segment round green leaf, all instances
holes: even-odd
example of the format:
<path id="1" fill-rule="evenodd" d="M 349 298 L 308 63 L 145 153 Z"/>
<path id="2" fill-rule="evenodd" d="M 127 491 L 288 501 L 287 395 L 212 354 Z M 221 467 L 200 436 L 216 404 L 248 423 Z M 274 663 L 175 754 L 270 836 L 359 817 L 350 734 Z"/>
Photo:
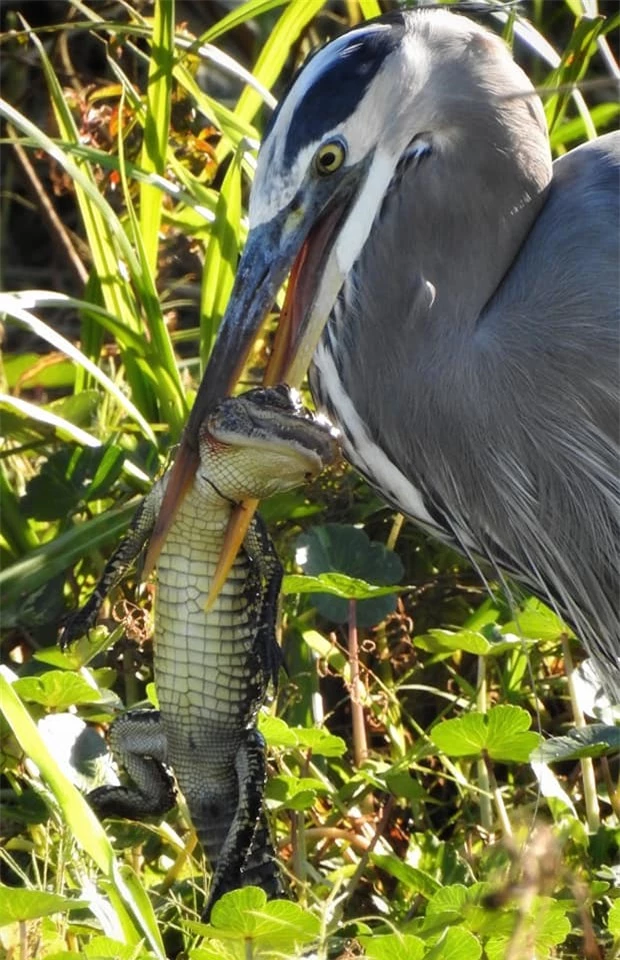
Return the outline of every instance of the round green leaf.
<path id="1" fill-rule="evenodd" d="M 493 760 L 503 761 L 526 762 L 540 741 L 539 734 L 529 731 L 531 720 L 529 713 L 522 708 L 510 705 L 501 705 L 491 708 L 486 714 L 472 712 L 459 718 L 442 721 L 431 730 L 431 738 L 438 748 L 450 756 L 478 756 L 485 750 Z"/>
<path id="2" fill-rule="evenodd" d="M 344 599 L 343 595 L 355 600 L 357 593 L 367 593 L 370 585 L 391 586 L 398 582 L 403 574 L 402 563 L 397 555 L 380 543 L 371 541 L 364 531 L 350 525 L 327 524 L 315 527 L 300 536 L 296 542 L 296 559 L 307 575 L 318 577 L 322 574 L 346 575 L 346 580 L 330 577 L 329 583 L 339 595 L 334 596 L 323 593 L 312 593 L 312 600 L 318 611 L 328 619 L 336 623 L 346 623 L 349 617 L 349 599 Z M 358 599 L 356 610 L 357 623 L 361 626 L 372 626 L 379 622 L 395 609 L 396 602 L 394 596 L 376 596 L 372 599 Z M 353 598 L 348 591 L 354 591 Z"/>
<path id="3" fill-rule="evenodd" d="M 425 950 L 424 942 L 417 937 L 410 935 L 391 934 L 382 936 L 362 937 L 361 942 L 365 949 L 368 960 L 422 960 Z"/>
<path id="4" fill-rule="evenodd" d="M 52 670 L 35 677 L 24 677 L 17 680 L 14 685 L 15 690 L 21 698 L 27 701 L 39 703 L 49 709 L 58 710 L 64 709 L 73 705 L 97 702 L 101 700 L 101 693 L 85 679 L 79 675 L 63 670 Z"/>
<path id="5" fill-rule="evenodd" d="M 449 927 L 434 946 L 425 956 L 425 960 L 478 960 L 482 955 L 482 947 L 474 935 L 462 927 Z"/>

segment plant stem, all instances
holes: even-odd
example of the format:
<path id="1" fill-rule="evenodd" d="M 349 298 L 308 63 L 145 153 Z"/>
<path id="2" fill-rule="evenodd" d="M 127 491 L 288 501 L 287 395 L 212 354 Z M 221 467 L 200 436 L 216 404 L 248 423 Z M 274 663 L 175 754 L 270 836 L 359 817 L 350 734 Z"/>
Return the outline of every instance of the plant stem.
<path id="1" fill-rule="evenodd" d="M 400 513 L 395 514 L 390 532 L 386 542 L 386 548 L 393 551 L 405 519 L 404 515 Z"/>
<path id="2" fill-rule="evenodd" d="M 350 687 L 354 760 L 355 767 L 360 767 L 368 755 L 368 750 L 362 701 L 364 692 L 364 687 L 360 677 L 359 650 L 355 600 L 349 600 L 348 630 L 348 646 L 351 676 L 351 683 Z"/>
<path id="3" fill-rule="evenodd" d="M 608 789 L 609 799 L 616 816 L 620 819 L 620 789 L 614 784 L 609 765 L 608 757 L 602 756 L 600 760 L 601 767 L 604 779 Z"/>
<path id="4" fill-rule="evenodd" d="M 480 790 L 480 813 L 481 825 L 485 832 L 490 835 L 493 828 L 493 821 L 490 790 L 489 772 L 484 757 L 477 760 L 477 771 Z M 478 659 L 477 676 L 477 708 L 480 713 L 487 714 L 487 692 L 486 659 L 480 655 Z"/>
<path id="5" fill-rule="evenodd" d="M 293 812 L 291 818 L 291 834 L 293 854 L 292 861 L 293 872 L 297 882 L 300 891 L 302 891 L 307 880 L 306 861 L 307 863 L 306 836 L 304 816 L 303 812 Z"/>
<path id="6" fill-rule="evenodd" d="M 596 833 L 600 827 L 600 813 L 596 789 L 596 783 L 592 758 L 585 757 L 580 760 L 582 774 L 584 798 L 588 828 L 591 833 Z M 566 673 L 575 726 L 579 728 L 586 728 L 585 718 L 577 697 L 573 677 L 574 669 L 568 636 L 563 634 L 561 640 Z"/>
<path id="7" fill-rule="evenodd" d="M 513 834 L 512 829 L 505 805 L 494 775 L 491 759 L 484 750 L 482 762 L 485 766 L 490 787 L 495 803 L 499 820 L 505 837 L 512 838 Z"/>

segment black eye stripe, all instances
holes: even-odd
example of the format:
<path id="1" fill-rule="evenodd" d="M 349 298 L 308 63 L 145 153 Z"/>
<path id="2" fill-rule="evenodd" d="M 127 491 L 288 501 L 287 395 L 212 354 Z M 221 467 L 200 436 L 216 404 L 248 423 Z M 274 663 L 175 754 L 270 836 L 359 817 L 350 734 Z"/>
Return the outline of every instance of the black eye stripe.
<path id="1" fill-rule="evenodd" d="M 378 19 L 374 25 L 362 24 L 348 34 L 348 43 L 330 49 L 329 45 L 322 50 L 324 65 L 312 84 L 297 101 L 286 135 L 283 160 L 284 165 L 291 165 L 302 149 L 310 143 L 315 142 L 355 113 L 368 88 L 388 57 L 401 44 L 405 29 L 403 16 L 399 14 Z M 305 66 L 310 69 L 316 68 L 316 59 L 312 58 Z M 274 128 L 277 120 L 275 116 L 270 127 Z"/>

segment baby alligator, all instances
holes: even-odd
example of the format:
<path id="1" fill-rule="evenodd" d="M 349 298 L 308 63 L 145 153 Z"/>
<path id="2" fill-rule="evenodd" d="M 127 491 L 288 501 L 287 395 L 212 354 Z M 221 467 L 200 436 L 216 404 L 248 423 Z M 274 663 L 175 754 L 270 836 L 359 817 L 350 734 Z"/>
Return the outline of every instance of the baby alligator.
<path id="1" fill-rule="evenodd" d="M 257 716 L 270 680 L 275 684 L 281 659 L 275 629 L 282 568 L 261 520 L 254 521 L 226 584 L 210 611 L 204 607 L 233 503 L 246 498 L 261 498 L 296 487 L 335 459 L 337 447 L 328 427 L 310 418 L 285 386 L 252 390 L 242 396 L 223 400 L 204 422 L 200 432 L 200 465 L 190 492 L 182 504 L 158 561 L 154 669 L 160 710 L 129 710 L 111 726 L 110 747 L 124 767 L 134 786 L 104 786 L 91 792 L 88 799 L 100 816 L 121 816 L 134 819 L 163 814 L 175 804 L 175 785 L 167 767 L 172 768 L 213 873 L 204 918 L 224 892 L 250 883 L 262 886 L 270 897 L 283 894 L 262 804 L 266 771 L 264 743 L 257 729 Z M 140 505 L 129 531 L 109 561 L 96 588 L 84 607 L 70 618 L 60 639 L 63 646 L 85 633 L 95 624 L 101 602 L 146 545 L 158 514 L 168 478 L 165 474 Z"/>

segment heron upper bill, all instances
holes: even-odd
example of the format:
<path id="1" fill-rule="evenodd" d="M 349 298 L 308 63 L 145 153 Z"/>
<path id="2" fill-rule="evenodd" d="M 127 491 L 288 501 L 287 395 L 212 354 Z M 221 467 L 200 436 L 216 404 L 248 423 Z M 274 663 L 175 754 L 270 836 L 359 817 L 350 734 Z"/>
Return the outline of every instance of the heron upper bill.
<path id="1" fill-rule="evenodd" d="M 294 387 L 300 386 L 342 281 L 335 257 L 329 255 L 329 238 L 334 235 L 343 214 L 343 205 L 335 204 L 313 226 L 300 221 L 296 230 L 285 236 L 287 221 L 284 213 L 269 224 L 263 224 L 251 231 L 237 273 L 228 308 L 222 322 L 215 345 L 198 390 L 169 480 L 156 527 L 150 542 L 145 563 L 145 576 L 153 569 L 179 506 L 191 485 L 198 463 L 197 442 L 200 425 L 216 403 L 232 391 L 265 318 L 287 274 L 292 271 L 272 354 L 263 381 L 268 386 L 283 381 Z M 211 604 L 224 583 L 256 509 L 257 501 L 252 501 L 242 505 L 232 513 L 224 545 L 207 602 Z M 316 291 L 325 292 L 317 301 Z"/>

